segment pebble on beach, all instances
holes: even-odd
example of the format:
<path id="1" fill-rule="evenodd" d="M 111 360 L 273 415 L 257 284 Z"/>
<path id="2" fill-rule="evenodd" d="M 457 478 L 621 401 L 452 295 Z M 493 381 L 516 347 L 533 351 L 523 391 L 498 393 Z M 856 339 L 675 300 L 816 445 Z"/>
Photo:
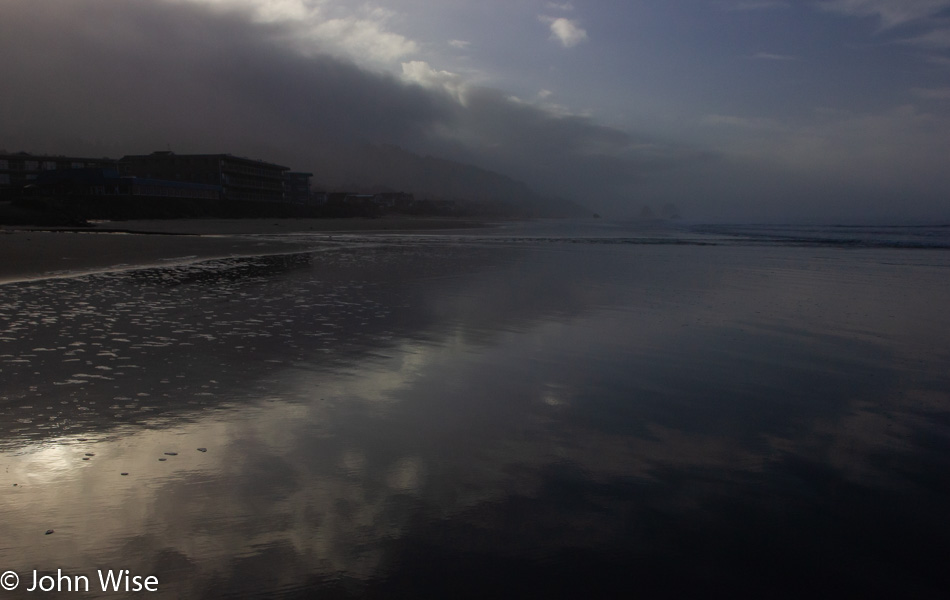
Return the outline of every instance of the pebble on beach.
<path id="1" fill-rule="evenodd" d="M 207 448 L 201 447 L 196 449 L 200 452 L 207 452 Z"/>
<path id="2" fill-rule="evenodd" d="M 52 529 L 48 529 L 47 531 L 46 529 L 45 535 L 49 535 L 54 533 L 54 530 Z"/>

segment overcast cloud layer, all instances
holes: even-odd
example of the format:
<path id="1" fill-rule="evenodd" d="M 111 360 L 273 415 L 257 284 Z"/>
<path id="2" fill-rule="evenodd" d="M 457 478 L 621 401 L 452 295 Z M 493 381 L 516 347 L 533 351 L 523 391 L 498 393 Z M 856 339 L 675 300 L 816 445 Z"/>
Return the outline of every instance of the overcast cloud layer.
<path id="1" fill-rule="evenodd" d="M 465 0 L 393 0 L 382 5 L 329 0 L 0 0 L 0 82 L 0 150 L 119 156 L 170 148 L 178 152 L 231 152 L 313 171 L 317 181 L 333 179 L 320 168 L 340 149 L 363 143 L 394 144 L 414 152 L 462 161 L 523 180 L 538 191 L 569 198 L 611 216 L 633 215 L 643 206 L 673 202 L 693 220 L 950 221 L 950 0 L 682 1 L 674 3 Z"/>

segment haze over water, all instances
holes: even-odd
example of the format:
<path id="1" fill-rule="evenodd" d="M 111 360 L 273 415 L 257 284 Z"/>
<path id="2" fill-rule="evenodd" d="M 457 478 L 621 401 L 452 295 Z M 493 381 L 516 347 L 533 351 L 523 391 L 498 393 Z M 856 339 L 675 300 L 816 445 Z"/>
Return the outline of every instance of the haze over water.
<path id="1" fill-rule="evenodd" d="M 0 571 L 14 570 L 25 585 L 34 570 L 90 575 L 102 567 L 159 577 L 159 597 L 566 597 L 828 596 L 935 597 L 948 588 L 950 436 L 950 259 L 947 228 L 660 228 L 589 221 L 581 225 L 553 221 L 446 235 L 294 236 L 312 243 L 312 252 L 0 285 Z"/>

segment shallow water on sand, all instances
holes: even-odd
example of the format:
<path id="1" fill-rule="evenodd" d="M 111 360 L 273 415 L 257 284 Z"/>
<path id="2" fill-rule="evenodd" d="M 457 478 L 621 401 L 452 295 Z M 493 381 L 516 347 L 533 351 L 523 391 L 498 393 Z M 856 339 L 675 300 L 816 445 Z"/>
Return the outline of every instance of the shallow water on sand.
<path id="1" fill-rule="evenodd" d="M 930 597 L 948 588 L 950 435 L 950 254 L 942 250 L 745 243 L 734 232 L 644 231 L 614 237 L 601 226 L 573 236 L 552 226 L 465 234 L 319 238 L 319 251 L 0 286 L 0 570 L 18 573 L 22 597 L 34 574 L 86 575 L 91 596 L 102 595 L 97 569 L 123 569 L 159 580 L 157 597 L 669 597 L 759 594 L 763 597 L 841 595 Z"/>

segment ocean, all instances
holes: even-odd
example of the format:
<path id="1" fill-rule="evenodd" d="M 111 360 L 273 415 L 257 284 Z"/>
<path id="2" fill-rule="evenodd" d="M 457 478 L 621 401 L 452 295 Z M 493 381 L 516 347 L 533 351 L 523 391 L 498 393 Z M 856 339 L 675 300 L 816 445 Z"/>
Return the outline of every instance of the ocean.
<path id="1" fill-rule="evenodd" d="M 463 231 L 392 234 L 285 234 L 308 251 L 0 284 L 0 581 L 8 598 L 85 591 L 88 598 L 116 596 L 99 571 L 118 572 L 116 586 L 154 585 L 150 598 L 427 598 L 942 597 L 950 587 L 950 310 L 950 227 L 699 226 L 587 220 L 520 223 Z"/>

